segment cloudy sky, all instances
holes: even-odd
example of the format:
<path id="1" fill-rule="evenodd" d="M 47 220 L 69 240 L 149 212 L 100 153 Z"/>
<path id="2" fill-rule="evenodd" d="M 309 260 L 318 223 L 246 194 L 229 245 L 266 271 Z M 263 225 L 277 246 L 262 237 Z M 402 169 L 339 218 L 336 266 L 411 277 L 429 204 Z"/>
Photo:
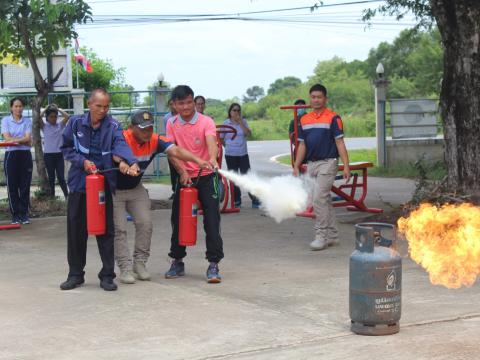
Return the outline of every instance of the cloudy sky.
<path id="1" fill-rule="evenodd" d="M 94 24 L 77 27 L 81 46 L 92 48 L 101 58 L 111 59 L 115 67 L 126 67 L 127 82 L 139 90 L 145 90 L 161 72 L 171 85 L 188 84 L 198 93 L 212 98 L 225 99 L 243 95 L 248 87 L 258 85 L 268 89 L 269 84 L 278 78 L 292 75 L 305 80 L 312 74 L 315 66 L 319 60 L 329 59 L 336 55 L 348 60 L 365 59 L 369 50 L 383 41 L 391 41 L 403 29 L 411 26 L 412 21 L 397 22 L 392 19 L 378 18 L 370 29 L 358 21 L 365 7 L 378 7 L 380 1 L 354 5 L 338 5 L 356 0 L 323 0 L 323 6 L 311 12 L 308 8 L 295 10 L 271 11 L 315 6 L 316 0 L 92 0 L 88 1 L 93 10 Z M 200 18 L 196 15 L 207 15 L 208 21 L 190 21 Z M 217 14 L 222 14 L 231 20 L 220 20 Z M 178 21 L 164 21 L 172 18 Z M 251 14 L 260 11 L 266 12 Z"/>

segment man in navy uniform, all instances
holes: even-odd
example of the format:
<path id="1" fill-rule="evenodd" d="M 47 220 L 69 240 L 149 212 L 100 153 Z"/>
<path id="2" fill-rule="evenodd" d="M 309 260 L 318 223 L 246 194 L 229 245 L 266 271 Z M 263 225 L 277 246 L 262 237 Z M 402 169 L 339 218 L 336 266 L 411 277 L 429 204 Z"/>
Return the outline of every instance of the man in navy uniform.
<path id="1" fill-rule="evenodd" d="M 98 170 L 110 169 L 114 167 L 113 156 L 121 159 L 127 166 L 120 167 L 120 171 L 132 176 L 138 176 L 140 170 L 130 148 L 125 141 L 120 124 L 108 114 L 110 99 L 109 93 L 102 89 L 95 89 L 91 94 L 88 101 L 89 112 L 82 115 L 72 116 L 63 133 L 63 144 L 61 148 L 65 159 L 71 162 L 68 179 L 68 186 L 70 190 L 67 206 L 67 222 L 68 256 L 69 271 L 67 280 L 60 285 L 61 290 L 70 290 L 84 283 L 84 271 L 87 249 L 86 200 L 85 187 L 86 175 Z M 99 251 L 103 266 L 98 275 L 101 287 L 107 291 L 116 290 L 114 266 L 114 231 L 112 194 L 115 190 L 116 184 L 116 171 L 107 171 L 105 175 L 106 233 L 96 236 Z"/>

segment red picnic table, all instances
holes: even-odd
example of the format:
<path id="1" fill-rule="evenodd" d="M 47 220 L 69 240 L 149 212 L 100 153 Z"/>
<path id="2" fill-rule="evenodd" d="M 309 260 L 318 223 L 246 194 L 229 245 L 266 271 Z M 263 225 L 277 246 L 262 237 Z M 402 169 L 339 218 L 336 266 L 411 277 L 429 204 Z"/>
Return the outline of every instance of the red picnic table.
<path id="1" fill-rule="evenodd" d="M 346 184 L 336 185 L 335 182 L 330 190 L 336 195 L 332 197 L 334 207 L 341 207 L 345 206 L 349 211 L 361 211 L 375 213 L 383 212 L 383 209 L 377 208 L 370 208 L 365 203 L 365 199 L 367 195 L 367 190 L 368 168 L 373 167 L 372 162 L 357 162 L 349 164 L 351 173 L 351 181 Z M 294 114 L 294 132 L 289 136 L 290 140 L 291 162 L 293 168 L 298 147 L 298 116 L 297 109 L 310 108 L 310 105 L 290 105 L 288 106 L 281 106 L 280 109 L 287 110 L 293 110 Z M 297 214 L 299 216 L 315 218 L 312 205 L 304 212 Z M 304 174 L 307 170 L 307 164 L 302 164 L 300 171 Z M 339 164 L 339 171 L 343 171 L 345 165 Z M 337 175 L 336 180 L 344 179 L 342 175 Z"/>
<path id="2" fill-rule="evenodd" d="M 0 230 L 5 230 L 18 229 L 21 227 L 20 224 L 0 224 Z M 15 146 L 19 143 L 11 142 L 0 141 L 0 148 L 2 147 Z"/>

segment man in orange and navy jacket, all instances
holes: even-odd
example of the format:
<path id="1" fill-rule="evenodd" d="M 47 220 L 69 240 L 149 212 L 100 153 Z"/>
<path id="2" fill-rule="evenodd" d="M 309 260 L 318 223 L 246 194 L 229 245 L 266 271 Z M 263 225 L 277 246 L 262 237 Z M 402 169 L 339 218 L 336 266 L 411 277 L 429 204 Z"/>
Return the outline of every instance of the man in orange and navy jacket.
<path id="1" fill-rule="evenodd" d="M 313 200 L 314 213 L 316 217 L 315 224 L 315 238 L 310 244 L 311 250 L 322 250 L 331 245 L 338 243 L 338 231 L 335 216 L 335 211 L 332 205 L 330 192 L 338 171 L 338 157 L 340 157 L 344 165 L 343 176 L 348 183 L 350 176 L 348 153 L 344 141 L 343 125 L 341 117 L 326 107 L 327 101 L 327 90 L 323 85 L 317 84 L 309 89 L 311 105 L 313 111 L 302 116 L 298 136 L 299 144 L 294 166 L 294 175 L 298 177 L 303 159 L 308 160 L 307 169 L 308 173 L 315 181 Z"/>
<path id="2" fill-rule="evenodd" d="M 164 153 L 171 157 L 186 161 L 196 162 L 200 167 L 211 169 L 209 162 L 203 160 L 184 149 L 178 147 L 166 138 L 153 133 L 153 115 L 147 111 L 138 111 L 132 115 L 130 128 L 123 132 L 126 142 L 132 151 L 142 172 L 140 176 L 134 177 L 128 176 L 127 164 L 120 160 L 119 165 L 120 173 L 117 178 L 117 189 L 113 199 L 114 209 L 115 244 L 115 258 L 121 272 L 120 282 L 128 284 L 135 283 L 135 279 L 150 280 L 150 275 L 147 271 L 145 265 L 149 257 L 153 225 L 152 226 L 150 199 L 147 191 L 141 182 L 142 174 L 157 154 Z M 135 240 L 133 260 L 127 243 L 126 219 L 126 211 L 133 217 L 135 228 Z"/>

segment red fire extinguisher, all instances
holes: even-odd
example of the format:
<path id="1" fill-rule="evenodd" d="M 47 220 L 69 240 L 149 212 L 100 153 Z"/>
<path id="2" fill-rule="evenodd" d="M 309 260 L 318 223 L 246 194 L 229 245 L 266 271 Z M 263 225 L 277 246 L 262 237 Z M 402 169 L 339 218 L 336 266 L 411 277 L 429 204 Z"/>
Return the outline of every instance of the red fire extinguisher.
<path id="1" fill-rule="evenodd" d="M 197 176 L 195 183 L 180 189 L 179 202 L 179 245 L 184 246 L 192 246 L 196 245 L 197 233 L 197 218 L 199 206 L 198 195 L 198 190 L 196 187 L 200 179 L 202 169 L 200 169 Z"/>
<path id="2" fill-rule="evenodd" d="M 198 201 L 198 190 L 194 187 L 188 187 L 180 189 L 179 208 L 179 245 L 184 246 L 192 246 L 196 245 L 197 233 L 197 223 Z"/>
<path id="3" fill-rule="evenodd" d="M 86 197 L 87 219 L 87 231 L 89 235 L 104 235 L 106 232 L 106 227 L 105 182 L 104 176 L 97 172 L 86 176 Z"/>

